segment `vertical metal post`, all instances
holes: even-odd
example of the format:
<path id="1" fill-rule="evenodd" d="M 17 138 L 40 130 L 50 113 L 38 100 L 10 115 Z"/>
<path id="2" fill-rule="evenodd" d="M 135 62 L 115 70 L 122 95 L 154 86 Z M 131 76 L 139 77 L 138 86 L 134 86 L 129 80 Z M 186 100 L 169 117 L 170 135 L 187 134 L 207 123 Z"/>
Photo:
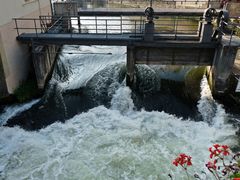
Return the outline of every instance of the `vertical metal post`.
<path id="1" fill-rule="evenodd" d="M 176 17 L 177 19 L 175 27 L 175 40 L 177 39 L 177 35 L 178 31 L 177 33 L 178 29 L 178 19 L 179 21 L 178 17 L 179 16 Z"/>
<path id="2" fill-rule="evenodd" d="M 210 4 L 210 0 L 208 0 L 207 4 L 207 8 L 209 8 Z"/>
<path id="3" fill-rule="evenodd" d="M 15 24 L 18 36 L 19 36 L 19 31 L 17 21 L 17 19 L 13 19 L 15 20 Z"/>
<path id="4" fill-rule="evenodd" d="M 98 29 L 97 25 L 98 27 L 97 20 L 97 16 L 95 16 L 95 24 L 96 30 L 95 28 L 96 32 L 96 35 L 98 33 Z"/>
<path id="5" fill-rule="evenodd" d="M 198 35 L 199 39 L 201 36 L 202 27 L 202 23 L 203 23 L 201 19 L 199 22 L 198 33 L 197 31 Z"/>
<path id="6" fill-rule="evenodd" d="M 176 15 L 174 18 L 173 28 L 172 26 L 174 32 L 175 34 L 175 28 L 176 30 L 175 26 L 176 28 Z"/>
<path id="7" fill-rule="evenodd" d="M 136 30 L 137 32 L 137 24 L 136 26 L 137 23 L 135 19 L 135 38 L 137 33 Z"/>
<path id="8" fill-rule="evenodd" d="M 80 16 L 76 17 L 78 18 L 78 32 L 81 33 L 81 25 Z"/>
<path id="9" fill-rule="evenodd" d="M 106 39 L 108 35 L 108 33 L 107 24 L 108 26 L 107 21 L 106 19 L 105 22 L 106 28 L 105 26 L 106 30 Z"/>
<path id="10" fill-rule="evenodd" d="M 122 22 L 122 14 L 120 17 L 120 29 L 121 35 L 123 33 L 122 30 L 123 23 Z"/>
<path id="11" fill-rule="evenodd" d="M 140 33 L 142 33 L 142 16 L 140 16 Z"/>
<path id="12" fill-rule="evenodd" d="M 72 40 L 72 35 L 73 33 L 72 28 L 73 30 L 72 25 L 72 21 L 71 17 L 68 17 L 70 27 L 69 30 L 71 37 Z"/>
<path id="13" fill-rule="evenodd" d="M 38 33 L 36 23 L 36 19 L 34 19 L 34 23 L 35 31 L 38 38 Z"/>
<path id="14" fill-rule="evenodd" d="M 51 14 L 53 17 L 53 4 L 51 0 L 49 0 L 51 10 Z"/>

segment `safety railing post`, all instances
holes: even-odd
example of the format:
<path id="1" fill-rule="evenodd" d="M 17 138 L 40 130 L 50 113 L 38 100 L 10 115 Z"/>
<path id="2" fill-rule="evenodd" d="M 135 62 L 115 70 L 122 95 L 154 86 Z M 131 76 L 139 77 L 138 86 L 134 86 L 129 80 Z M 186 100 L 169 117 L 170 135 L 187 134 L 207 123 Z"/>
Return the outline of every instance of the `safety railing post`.
<path id="1" fill-rule="evenodd" d="M 78 18 L 78 33 L 81 33 L 81 21 L 80 16 L 76 17 Z"/>
<path id="2" fill-rule="evenodd" d="M 36 19 L 34 19 L 34 24 L 36 36 L 38 37 L 38 33 L 36 23 Z"/>
<path id="3" fill-rule="evenodd" d="M 13 19 L 15 20 L 15 24 L 18 36 L 19 36 L 19 31 L 18 26 L 17 19 Z"/>
<path id="4" fill-rule="evenodd" d="M 108 24 L 106 19 L 105 21 L 106 27 L 105 26 L 106 30 L 106 38 L 108 38 L 108 26 L 107 28 Z"/>
<path id="5" fill-rule="evenodd" d="M 72 25 L 72 21 L 71 16 L 68 16 L 68 20 L 70 21 L 70 32 L 71 38 L 72 40 L 73 30 Z"/>
<path id="6" fill-rule="evenodd" d="M 122 20 L 122 16 L 120 16 L 120 33 L 123 34 L 122 29 L 123 31 L 123 26 L 122 28 L 123 25 Z"/>
<path id="7" fill-rule="evenodd" d="M 140 16 L 140 33 L 142 33 L 142 16 Z"/>
<path id="8" fill-rule="evenodd" d="M 136 38 L 137 30 L 137 20 L 135 20 L 135 36 Z"/>
<path id="9" fill-rule="evenodd" d="M 72 20 L 70 15 L 69 14 L 68 19 L 70 27 L 70 32 L 71 34 L 73 29 L 72 26 Z"/>
<path id="10" fill-rule="evenodd" d="M 97 28 L 98 24 L 97 21 L 97 16 L 95 16 L 95 22 L 96 32 L 97 35 L 98 31 L 98 26 Z"/>
<path id="11" fill-rule="evenodd" d="M 179 19 L 177 15 L 176 19 L 175 30 L 175 41 L 177 39 L 178 27 L 178 21 Z"/>

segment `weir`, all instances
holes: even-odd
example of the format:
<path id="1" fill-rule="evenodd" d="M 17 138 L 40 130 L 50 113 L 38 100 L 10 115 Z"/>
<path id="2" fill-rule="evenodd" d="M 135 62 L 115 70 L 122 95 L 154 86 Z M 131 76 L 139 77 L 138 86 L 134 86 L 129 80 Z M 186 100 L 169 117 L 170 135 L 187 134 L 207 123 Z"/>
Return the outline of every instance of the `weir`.
<path id="1" fill-rule="evenodd" d="M 198 11 L 194 10 L 155 12 L 152 7 L 148 7 L 144 13 L 146 18 L 140 16 L 140 12 L 131 10 L 117 11 L 105 10 L 97 11 L 78 11 L 73 4 L 67 4 L 68 8 L 62 3 L 55 9 L 56 16 L 43 16 L 38 19 L 15 19 L 18 34 L 17 38 L 20 42 L 31 44 L 34 42 L 47 46 L 68 44 L 87 45 L 108 45 L 127 46 L 127 83 L 130 87 L 135 81 L 135 64 L 149 64 L 172 65 L 198 65 L 211 66 L 210 72 L 212 79 L 213 93 L 224 93 L 228 87 L 228 79 L 231 74 L 240 44 L 240 39 L 233 35 L 233 30 L 230 32 L 228 27 L 233 24 L 227 22 L 229 21 L 228 12 L 224 10 L 217 10 L 210 8 Z M 34 22 L 33 32 L 26 32 L 20 33 L 24 28 L 19 26 L 20 22 L 26 20 Z M 185 24 L 188 20 L 197 22 L 197 26 Z M 84 29 L 84 21 L 87 21 L 88 29 Z M 103 15 L 106 15 L 114 18 L 99 17 Z M 213 21 L 217 20 L 217 24 L 214 28 Z M 40 28 L 36 25 L 39 20 Z M 169 17 L 175 17 L 171 19 L 169 24 Z M 44 80 L 38 78 L 39 82 Z M 127 18 L 123 16 L 128 14 Z M 88 18 L 84 17 L 92 15 Z M 78 23 L 74 24 L 75 20 Z"/>

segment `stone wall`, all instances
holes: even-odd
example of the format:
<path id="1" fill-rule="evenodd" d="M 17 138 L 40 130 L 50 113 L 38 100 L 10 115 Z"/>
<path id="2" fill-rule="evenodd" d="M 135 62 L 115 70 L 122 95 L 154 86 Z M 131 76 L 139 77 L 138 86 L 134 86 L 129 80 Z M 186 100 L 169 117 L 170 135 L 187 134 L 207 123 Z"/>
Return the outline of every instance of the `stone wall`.
<path id="1" fill-rule="evenodd" d="M 229 2 L 227 5 L 227 9 L 229 12 L 230 13 L 230 17 L 240 17 L 240 2 Z"/>

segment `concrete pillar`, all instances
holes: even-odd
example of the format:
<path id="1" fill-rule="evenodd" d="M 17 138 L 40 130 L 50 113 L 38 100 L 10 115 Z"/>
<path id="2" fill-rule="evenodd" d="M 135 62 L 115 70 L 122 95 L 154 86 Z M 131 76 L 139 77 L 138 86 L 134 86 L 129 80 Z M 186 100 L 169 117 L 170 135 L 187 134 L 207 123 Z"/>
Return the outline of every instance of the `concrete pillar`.
<path id="1" fill-rule="evenodd" d="M 228 80 L 232 71 L 233 66 L 236 58 L 238 49 L 240 46 L 240 38 L 234 36 L 233 35 L 232 40 L 230 36 L 223 36 L 220 45 L 216 51 L 215 57 L 214 60 L 212 67 L 212 86 L 213 94 L 222 93 L 223 93 L 227 90 L 228 86 Z"/>
<path id="2" fill-rule="evenodd" d="M 153 41 L 154 39 L 154 23 L 152 22 L 147 22 L 146 24 L 145 22 L 145 26 L 144 39 L 146 41 Z"/>
<path id="3" fill-rule="evenodd" d="M 130 87 L 132 87 L 132 86 L 134 83 L 134 75 L 135 59 L 135 52 L 134 47 L 130 46 L 128 46 L 127 49 L 127 68 L 126 81 L 126 85 Z"/>

